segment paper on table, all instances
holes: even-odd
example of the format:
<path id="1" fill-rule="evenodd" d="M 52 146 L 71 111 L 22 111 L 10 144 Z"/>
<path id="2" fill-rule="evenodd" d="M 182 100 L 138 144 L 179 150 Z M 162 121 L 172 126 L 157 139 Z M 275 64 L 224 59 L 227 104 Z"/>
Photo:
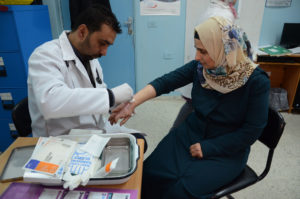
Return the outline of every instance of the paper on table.
<path id="1" fill-rule="evenodd" d="M 83 173 L 87 171 L 92 167 L 99 167 L 96 165 L 100 165 L 100 159 L 98 158 L 94 158 L 93 155 L 78 148 L 75 151 L 73 154 L 68 166 L 71 173 L 72 174 L 80 175 L 85 174 Z M 91 169 L 94 170 L 94 168 Z"/>
<path id="2" fill-rule="evenodd" d="M 92 134 L 100 135 L 105 133 L 105 130 L 100 130 L 102 129 L 97 130 L 91 129 L 71 129 L 68 135 L 94 135 Z"/>
<path id="3" fill-rule="evenodd" d="M 82 191 L 71 191 L 67 192 L 67 194 L 62 198 L 67 199 L 79 199 L 84 198 L 84 193 L 86 192 Z"/>
<path id="4" fill-rule="evenodd" d="M 75 147 L 77 143 L 73 141 L 65 139 L 63 139 L 55 137 L 51 137 L 46 140 L 45 140 L 35 149 L 33 154 L 23 168 L 26 170 L 30 170 L 47 174 L 53 175 L 60 174 L 73 153 L 75 149 Z"/>
<path id="5" fill-rule="evenodd" d="M 104 199 L 102 198 L 106 199 L 108 194 L 109 193 L 99 192 L 89 192 L 88 199 Z"/>
<path id="6" fill-rule="evenodd" d="M 103 137 L 96 135 L 92 135 L 86 144 L 85 144 L 80 148 L 81 150 L 89 153 L 96 157 L 100 157 L 101 154 L 104 148 L 110 139 L 110 137 Z"/>
<path id="7" fill-rule="evenodd" d="M 106 119 L 105 126 L 106 133 L 110 134 L 121 133 L 139 133 L 145 136 L 146 136 L 146 133 L 142 133 L 141 131 L 135 129 L 131 129 L 124 126 L 126 125 L 119 126 L 121 125 L 119 123 L 112 125 L 108 122 L 108 119 Z"/>
<path id="8" fill-rule="evenodd" d="M 112 199 L 126 199 L 130 198 L 130 194 L 126 193 L 113 193 L 112 195 Z"/>
<path id="9" fill-rule="evenodd" d="M 289 49 L 293 54 L 300 54 L 300 47 L 297 47 Z"/>
<path id="10" fill-rule="evenodd" d="M 39 199 L 50 199 L 57 198 L 61 198 L 63 195 L 64 190 L 56 189 L 47 189 L 45 188 L 39 197 Z"/>
<path id="11" fill-rule="evenodd" d="M 276 45 L 272 45 L 272 46 L 263 47 L 259 48 L 259 50 L 267 53 L 271 56 L 280 56 L 289 54 L 292 52 L 288 49 L 285 49 L 284 47 Z"/>
<path id="12" fill-rule="evenodd" d="M 34 155 L 35 158 L 44 161 L 56 164 L 60 164 L 65 162 L 70 158 L 74 151 L 77 143 L 73 141 L 67 139 L 63 139 L 55 137 L 50 137 L 40 148 Z"/>
<path id="13" fill-rule="evenodd" d="M 101 199 L 105 198 L 116 199 L 137 199 L 138 191 L 137 189 L 119 189 L 99 188 L 95 188 L 81 187 L 76 190 L 75 191 L 65 190 L 60 187 L 46 187 L 38 184 L 30 183 L 15 183 L 15 182 L 10 184 L 10 186 L 6 190 L 0 197 L 2 199 L 22 199 L 26 198 L 35 199 L 41 198 L 46 199 L 61 198 L 65 198 L 66 195 L 73 196 L 74 191 L 76 193 L 74 195 L 79 191 L 83 194 L 77 198 L 86 199 Z M 75 197 L 71 197 L 72 199 Z"/>

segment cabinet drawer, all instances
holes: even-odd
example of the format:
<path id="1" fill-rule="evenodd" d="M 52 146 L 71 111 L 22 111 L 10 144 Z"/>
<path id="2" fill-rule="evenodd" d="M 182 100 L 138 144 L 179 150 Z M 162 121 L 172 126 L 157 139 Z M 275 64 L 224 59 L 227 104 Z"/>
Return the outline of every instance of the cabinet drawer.
<path id="1" fill-rule="evenodd" d="M 15 27 L 15 23 L 13 13 L 12 11 L 0 12 L 0 51 L 5 51 L 3 52 L 10 51 L 15 51 L 19 49 L 19 43 L 17 35 L 17 32 Z"/>
<path id="2" fill-rule="evenodd" d="M 24 98 L 27 97 L 27 88 L 12 89 L 10 88 L 0 88 L 0 119 L 4 119 L 11 118 L 11 112 L 14 106 L 20 101 Z"/>
<path id="3" fill-rule="evenodd" d="M 16 134 L 16 130 L 15 132 L 14 127 L 12 120 L 10 119 L 0 119 L 0 151 L 3 152 L 5 151 L 14 140 L 11 135 L 11 131 L 13 131 L 12 134 Z"/>
<path id="4" fill-rule="evenodd" d="M 20 53 L 14 52 L 6 53 L 0 52 L 0 88 L 13 87 L 26 87 L 27 85 L 27 75 L 28 71 L 27 67 L 22 60 Z"/>

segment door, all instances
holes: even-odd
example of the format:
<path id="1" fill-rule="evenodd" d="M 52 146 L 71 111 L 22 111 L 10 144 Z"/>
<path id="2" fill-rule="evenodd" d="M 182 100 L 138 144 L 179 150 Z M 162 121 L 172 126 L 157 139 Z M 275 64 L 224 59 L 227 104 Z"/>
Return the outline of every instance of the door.
<path id="1" fill-rule="evenodd" d="M 107 84 L 108 88 L 112 88 L 126 82 L 135 90 L 135 78 L 134 53 L 133 26 L 133 0 L 110 0 L 112 10 L 120 23 L 122 29 L 122 33 L 117 35 L 116 39 L 113 45 L 108 48 L 108 51 L 106 56 L 100 58 L 99 60 L 103 70 L 104 78 L 104 82 Z M 62 18 L 63 18 L 64 28 L 66 30 L 70 29 L 69 0 L 61 0 Z"/>
<path id="2" fill-rule="evenodd" d="M 186 0 L 172 0 L 170 3 L 178 1 L 180 8 L 180 15 L 142 15 L 141 13 L 140 6 L 143 0 L 134 0 L 135 18 L 135 53 L 136 75 L 136 84 L 137 90 L 141 89 L 149 83 L 149 82 L 162 75 L 176 69 L 184 64 L 184 54 L 185 32 L 185 18 Z M 161 8 L 159 3 L 167 4 L 169 1 L 163 0 L 154 1 L 158 4 L 157 8 Z"/>
<path id="3" fill-rule="evenodd" d="M 108 48 L 108 51 L 106 56 L 100 58 L 99 60 L 103 69 L 104 78 L 104 82 L 108 85 L 108 89 L 114 87 L 126 82 L 135 90 L 135 70 L 134 55 L 133 24 L 133 0 L 110 0 L 111 7 L 114 14 L 115 14 L 121 25 L 122 33 L 117 35 L 116 39 L 113 45 Z"/>

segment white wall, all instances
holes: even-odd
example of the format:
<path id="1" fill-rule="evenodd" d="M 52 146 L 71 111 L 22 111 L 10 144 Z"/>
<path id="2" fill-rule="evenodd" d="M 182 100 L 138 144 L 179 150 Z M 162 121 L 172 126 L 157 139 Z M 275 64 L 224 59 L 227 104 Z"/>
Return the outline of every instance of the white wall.
<path id="1" fill-rule="evenodd" d="M 265 0 L 239 0 L 240 12 L 240 16 L 238 20 L 236 21 L 244 30 L 247 34 L 250 41 L 253 49 L 256 49 L 258 46 L 263 18 L 265 5 Z"/>
<path id="2" fill-rule="evenodd" d="M 238 0 L 238 4 L 239 8 L 236 10 L 240 10 L 240 18 L 235 22 L 242 27 L 247 34 L 250 41 L 254 50 L 257 48 L 259 40 L 261 27 L 264 12 L 265 0 Z M 193 34 L 194 28 L 199 23 L 201 15 L 204 13 L 209 4 L 209 0 L 187 0 L 186 13 L 186 24 L 185 47 L 185 55 L 184 59 L 185 63 L 189 61 L 194 59 L 195 54 Z"/>
<path id="3" fill-rule="evenodd" d="M 185 51 L 184 62 L 186 63 L 194 59 L 195 55 L 194 40 L 194 27 L 199 24 L 200 19 L 201 15 L 205 12 L 209 4 L 209 0 L 187 0 L 186 5 L 186 22 L 185 41 Z"/>
<path id="4" fill-rule="evenodd" d="M 284 23 L 300 23 L 300 1 L 298 0 L 293 0 L 290 7 L 280 7 L 276 8 L 272 7 L 266 7 L 264 11 L 264 15 L 263 19 L 261 32 L 260 36 L 259 45 L 263 46 L 264 45 L 279 45 L 280 43 Z"/>
<path id="5" fill-rule="evenodd" d="M 61 0 L 43 0 L 43 5 L 47 5 L 48 7 L 50 19 L 52 35 L 53 39 L 57 39 L 63 30 L 62 9 L 61 11 Z"/>

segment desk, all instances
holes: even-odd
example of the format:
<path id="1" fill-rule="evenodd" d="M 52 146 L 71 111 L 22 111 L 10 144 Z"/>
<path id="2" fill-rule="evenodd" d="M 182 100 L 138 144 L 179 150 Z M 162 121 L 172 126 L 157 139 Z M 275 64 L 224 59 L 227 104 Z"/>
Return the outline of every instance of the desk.
<path id="1" fill-rule="evenodd" d="M 142 171 L 144 155 L 143 150 L 144 152 L 144 142 L 141 138 L 137 140 L 139 147 L 139 149 L 140 157 L 138 161 L 137 169 L 132 175 L 128 181 L 122 184 L 116 185 L 90 185 L 86 187 L 103 188 L 126 189 L 131 189 L 138 190 L 138 199 L 140 199 L 141 191 L 142 175 Z M 24 146 L 31 146 L 36 144 L 38 140 L 38 138 L 21 137 L 19 137 L 16 141 L 12 143 L 8 149 L 0 156 L 0 173 L 2 173 L 2 171 L 9 157 L 9 156 L 14 148 Z M 2 194 L 11 183 L 12 182 L 9 182 L 5 183 L 0 183 L 0 195 Z M 22 181 L 16 181 L 19 182 L 24 182 Z"/>
<path id="2" fill-rule="evenodd" d="M 288 113 L 292 112 L 294 100 L 297 90 L 298 84 L 300 80 L 300 56 L 299 54 L 295 54 L 293 55 L 289 55 L 283 57 L 289 59 L 290 59 L 294 62 L 293 63 L 273 62 L 271 61 L 273 57 L 267 56 L 264 57 L 268 57 L 269 62 L 263 62 L 263 59 L 259 60 L 259 58 L 263 56 L 258 56 L 258 61 L 257 64 L 259 64 L 262 69 L 267 72 L 270 77 L 271 87 L 280 87 L 286 89 L 287 91 L 289 107 Z M 275 56 L 273 59 L 276 59 Z"/>

